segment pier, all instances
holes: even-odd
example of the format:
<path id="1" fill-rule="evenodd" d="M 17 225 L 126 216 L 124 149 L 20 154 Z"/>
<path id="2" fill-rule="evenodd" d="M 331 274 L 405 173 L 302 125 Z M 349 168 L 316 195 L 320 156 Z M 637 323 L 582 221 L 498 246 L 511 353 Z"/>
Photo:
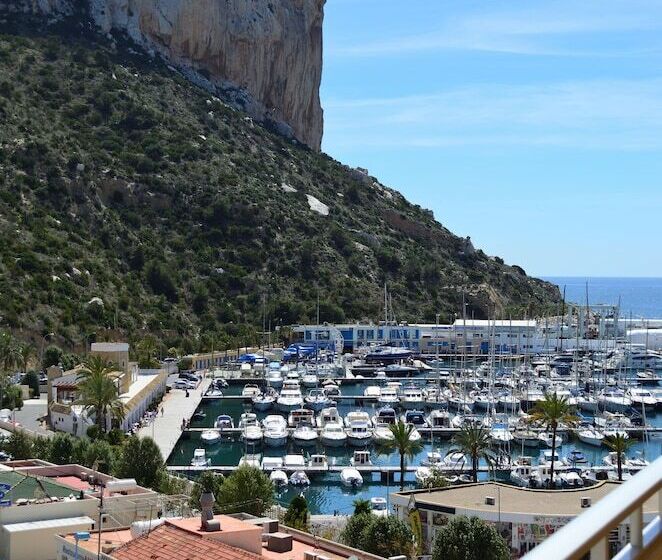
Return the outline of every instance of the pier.
<path id="1" fill-rule="evenodd" d="M 186 391 L 173 389 L 166 395 L 156 416 L 150 425 L 142 427 L 139 432 L 139 437 L 151 437 L 157 444 L 164 459 L 167 460 L 182 434 L 182 421 L 190 419 L 202 400 L 202 396 L 212 381 L 203 378 L 198 387 L 188 391 L 189 397 L 186 396 Z M 160 412 L 162 406 L 164 413 Z"/>

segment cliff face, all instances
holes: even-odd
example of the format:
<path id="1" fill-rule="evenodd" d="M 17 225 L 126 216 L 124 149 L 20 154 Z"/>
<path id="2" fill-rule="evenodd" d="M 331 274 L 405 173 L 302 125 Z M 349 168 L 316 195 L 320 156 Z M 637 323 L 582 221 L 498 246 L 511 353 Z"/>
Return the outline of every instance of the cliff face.
<path id="1" fill-rule="evenodd" d="M 239 88 L 249 94 L 241 99 L 241 103 L 248 112 L 260 119 L 268 119 L 287 126 L 281 128 L 314 149 L 320 150 L 323 127 L 323 114 L 319 97 L 322 66 L 322 29 L 324 0 L 87 0 L 93 20 L 105 31 L 113 29 L 124 31 L 134 40 L 147 49 L 159 53 L 176 65 L 198 69 L 215 84 L 225 88 Z M 0 4 L 51 14 L 66 13 L 81 2 L 74 0 L 0 0 Z"/>

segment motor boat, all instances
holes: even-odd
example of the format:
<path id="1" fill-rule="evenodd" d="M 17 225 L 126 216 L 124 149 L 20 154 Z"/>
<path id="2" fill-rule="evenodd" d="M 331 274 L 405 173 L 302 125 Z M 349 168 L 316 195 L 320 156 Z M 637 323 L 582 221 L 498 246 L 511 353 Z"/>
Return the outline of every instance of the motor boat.
<path id="1" fill-rule="evenodd" d="M 288 436 L 287 423 L 283 417 L 279 415 L 268 415 L 262 422 L 264 442 L 267 446 L 274 447 L 284 446 L 287 442 Z"/>
<path id="2" fill-rule="evenodd" d="M 406 410 L 413 410 L 422 409 L 426 403 L 423 392 L 419 387 L 413 386 L 406 386 L 403 390 L 399 400 L 400 406 Z"/>
<path id="3" fill-rule="evenodd" d="M 331 382 L 324 385 L 322 389 L 324 395 L 331 399 L 340 398 L 342 395 L 340 388 L 335 383 Z"/>
<path id="4" fill-rule="evenodd" d="M 507 422 L 493 422 L 490 429 L 490 437 L 492 442 L 497 445 L 508 444 L 513 441 L 514 437 L 510 430 Z"/>
<path id="5" fill-rule="evenodd" d="M 304 469 L 306 465 L 305 458 L 302 454 L 287 454 L 283 459 L 283 468 L 286 470 L 300 470 Z"/>
<path id="6" fill-rule="evenodd" d="M 566 466 L 574 467 L 578 465 L 587 464 L 588 461 L 585 455 L 579 450 L 573 449 L 568 454 L 562 461 Z"/>
<path id="7" fill-rule="evenodd" d="M 303 406 L 303 400 L 298 383 L 295 385 L 290 382 L 290 380 L 286 380 L 276 402 L 277 409 L 282 412 L 290 412 Z"/>
<path id="8" fill-rule="evenodd" d="M 468 464 L 467 457 L 463 453 L 459 452 L 451 452 L 446 455 L 443 460 L 444 467 L 455 469 L 462 469 Z"/>
<path id="9" fill-rule="evenodd" d="M 241 439 L 248 445 L 258 445 L 262 442 L 263 438 L 263 430 L 259 425 L 255 424 L 256 425 L 246 425 L 242 430 L 241 435 Z"/>
<path id="10" fill-rule="evenodd" d="M 538 434 L 538 439 L 540 447 L 546 447 L 551 448 L 553 443 L 552 441 L 553 437 L 553 433 L 543 431 Z M 562 439 L 557 431 L 556 444 L 559 447 L 562 443 Z"/>
<path id="11" fill-rule="evenodd" d="M 287 485 L 289 480 L 287 475 L 284 471 L 280 470 L 275 470 L 270 473 L 270 480 L 276 488 L 281 488 Z"/>
<path id="12" fill-rule="evenodd" d="M 308 388 L 312 388 L 317 387 L 319 382 L 318 375 L 313 372 L 305 373 L 301 379 L 301 386 Z"/>
<path id="13" fill-rule="evenodd" d="M 204 395 L 206 397 L 219 398 L 223 396 L 223 392 L 222 389 L 212 384 L 207 390 Z"/>
<path id="14" fill-rule="evenodd" d="M 344 426 L 344 422 L 341 416 L 340 416 L 336 407 L 329 407 L 321 410 L 321 411 L 317 419 L 317 427 L 324 428 L 327 424 L 331 423 L 338 424 L 342 427 Z"/>
<path id="15" fill-rule="evenodd" d="M 356 467 L 357 466 L 370 466 L 373 464 L 371 460 L 370 452 L 363 450 L 357 450 L 353 452 L 353 455 L 350 459 L 350 466 Z"/>
<path id="16" fill-rule="evenodd" d="M 292 439 L 295 444 L 302 446 L 309 446 L 316 445 L 319 436 L 317 430 L 310 426 L 305 424 L 300 424 L 292 433 Z"/>
<path id="17" fill-rule="evenodd" d="M 369 386 L 365 388 L 363 392 L 363 396 L 370 399 L 375 399 L 375 400 L 379 398 L 381 394 L 381 387 L 374 385 L 369 385 Z"/>
<path id="18" fill-rule="evenodd" d="M 426 486 L 427 482 L 432 475 L 432 468 L 427 466 L 421 466 L 416 469 L 414 477 L 416 482 L 419 486 Z"/>
<path id="19" fill-rule="evenodd" d="M 374 425 L 373 432 L 373 441 L 378 444 L 382 444 L 390 442 L 394 440 L 394 436 L 392 432 L 389 424 L 383 423 L 385 424 L 378 424 Z"/>
<path id="20" fill-rule="evenodd" d="M 488 391 L 482 391 L 472 396 L 474 399 L 474 406 L 476 410 L 485 411 L 489 411 L 494 410 L 497 406 L 498 398 L 493 395 Z"/>
<path id="21" fill-rule="evenodd" d="M 341 470 L 340 477 L 341 481 L 344 486 L 352 488 L 356 488 L 362 486 L 363 482 L 363 477 L 357 469 L 353 467 L 346 467 Z"/>
<path id="22" fill-rule="evenodd" d="M 587 394 L 583 394 L 576 397 L 577 407 L 581 410 L 588 412 L 594 413 L 598 412 L 598 402 L 596 398 L 592 395 Z"/>
<path id="23" fill-rule="evenodd" d="M 398 393 L 397 388 L 387 385 L 386 387 L 382 388 L 379 397 L 377 397 L 377 401 L 380 405 L 393 407 L 398 405 L 400 401 Z"/>
<path id="24" fill-rule="evenodd" d="M 600 447 L 603 442 L 605 437 L 603 433 L 595 429 L 591 428 L 586 428 L 588 429 L 581 430 L 577 433 L 579 440 L 589 445 Z"/>
<path id="25" fill-rule="evenodd" d="M 290 485 L 295 486 L 308 486 L 310 483 L 310 479 L 304 471 L 299 470 L 294 472 L 290 475 L 289 480 Z"/>
<path id="26" fill-rule="evenodd" d="M 261 390 L 257 385 L 253 384 L 248 384 L 243 387 L 241 395 L 244 398 L 253 400 L 251 399 L 261 394 Z"/>
<path id="27" fill-rule="evenodd" d="M 267 385 L 276 389 L 280 389 L 283 384 L 283 378 L 281 372 L 278 370 L 270 370 L 266 373 L 266 381 Z"/>
<path id="28" fill-rule="evenodd" d="M 621 413 L 629 411 L 632 406 L 632 401 L 621 388 L 605 388 L 603 392 L 598 397 L 598 404 L 603 409 L 612 412 L 619 412 Z"/>
<path id="29" fill-rule="evenodd" d="M 228 415 L 219 415 L 216 420 L 214 426 L 221 431 L 234 429 L 234 423 L 232 418 Z"/>
<path id="30" fill-rule="evenodd" d="M 431 451 L 426 453 L 426 457 L 421 461 L 421 465 L 428 467 L 441 467 L 444 463 L 442 454 L 438 451 Z"/>
<path id="31" fill-rule="evenodd" d="M 261 468 L 261 456 L 258 452 L 258 454 L 247 454 L 242 456 L 238 462 L 238 466 L 247 466 L 257 468 Z"/>
<path id="32" fill-rule="evenodd" d="M 347 443 L 347 436 L 341 424 L 333 422 L 330 422 L 325 424 L 321 431 L 320 440 L 326 446 L 334 447 L 343 446 Z"/>
<path id="33" fill-rule="evenodd" d="M 211 465 L 211 460 L 206 457 L 206 453 L 204 448 L 199 448 L 194 450 L 194 453 L 192 458 L 190 464 L 195 467 L 203 467 Z"/>
<path id="34" fill-rule="evenodd" d="M 532 458 L 530 457 L 522 456 L 517 459 L 510 471 L 510 479 L 513 484 L 520 487 L 528 487 L 530 486 L 533 473 Z"/>
<path id="35" fill-rule="evenodd" d="M 324 471 L 328 471 L 329 465 L 327 456 L 324 454 L 314 454 L 309 457 L 308 463 L 308 467 L 314 469 Z"/>
<path id="36" fill-rule="evenodd" d="M 296 428 L 302 425 L 313 425 L 315 422 L 314 411 L 304 408 L 297 408 L 289 413 L 287 423 L 288 427 L 292 428 Z"/>
<path id="37" fill-rule="evenodd" d="M 373 426 L 382 425 L 384 424 L 388 425 L 393 424 L 397 422 L 397 418 L 395 410 L 391 407 L 381 407 L 372 418 L 372 422 Z"/>
<path id="38" fill-rule="evenodd" d="M 357 412 L 356 414 L 350 413 L 347 415 L 346 422 L 347 427 L 345 431 L 347 435 L 347 441 L 352 446 L 359 447 L 363 447 L 369 444 L 372 439 L 372 430 L 369 423 L 369 417 L 367 413 L 363 412 Z"/>
<path id="39" fill-rule="evenodd" d="M 556 465 L 561 464 L 559 455 L 558 451 L 554 451 L 550 450 L 544 450 L 539 458 L 538 463 L 540 465 L 550 465 L 553 458 Z"/>
<path id="40" fill-rule="evenodd" d="M 283 467 L 283 459 L 279 457 L 270 457 L 264 456 L 261 461 L 260 468 L 264 471 L 268 471 L 266 472 L 282 469 Z"/>
<path id="41" fill-rule="evenodd" d="M 304 400 L 306 406 L 314 411 L 319 411 L 326 407 L 332 406 L 333 402 L 330 397 L 326 395 L 323 389 L 311 389 L 308 393 Z"/>
<path id="42" fill-rule="evenodd" d="M 277 396 L 272 389 L 265 393 L 262 393 L 252 398 L 252 402 L 254 410 L 258 411 L 263 412 L 270 410 L 273 406 L 276 400 Z"/>
<path id="43" fill-rule="evenodd" d="M 515 430 L 512 435 L 514 440 L 517 444 L 522 445 L 526 447 L 539 447 L 540 441 L 538 437 L 538 433 L 532 430 L 520 428 Z"/>
<path id="44" fill-rule="evenodd" d="M 584 481 L 580 475 L 576 472 L 571 470 L 563 471 L 563 470 L 557 473 L 558 478 L 556 484 L 560 485 L 562 488 L 566 488 L 570 489 L 575 488 L 580 488 L 584 486 Z"/>
<path id="45" fill-rule="evenodd" d="M 416 427 L 426 427 L 426 421 L 425 416 L 423 412 L 419 410 L 409 410 L 404 413 L 401 417 L 401 421 L 406 424 L 410 424 Z"/>
<path id="46" fill-rule="evenodd" d="M 200 436 L 201 442 L 205 445 L 212 445 L 218 443 L 222 438 L 220 431 L 216 429 L 207 429 L 202 432 Z"/>
<path id="47" fill-rule="evenodd" d="M 206 418 L 206 414 L 204 410 L 200 409 L 198 409 L 192 414 L 192 419 L 197 420 L 201 420 Z"/>
<path id="48" fill-rule="evenodd" d="M 388 516 L 387 501 L 384 497 L 373 497 L 370 499 L 371 513 L 379 517 L 384 517 Z"/>
<path id="49" fill-rule="evenodd" d="M 632 406 L 635 410 L 640 411 L 644 409 L 647 411 L 653 411 L 657 405 L 657 398 L 648 389 L 639 387 L 630 387 L 626 394 L 631 399 Z"/>

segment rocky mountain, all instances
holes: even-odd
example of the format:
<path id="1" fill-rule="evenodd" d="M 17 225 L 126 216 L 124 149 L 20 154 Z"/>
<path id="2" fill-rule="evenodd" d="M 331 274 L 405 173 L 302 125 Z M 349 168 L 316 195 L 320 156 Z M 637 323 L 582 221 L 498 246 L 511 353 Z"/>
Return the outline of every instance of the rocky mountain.
<path id="1" fill-rule="evenodd" d="M 172 64 L 187 71 L 190 78 L 209 88 L 219 88 L 240 107 L 259 120 L 271 123 L 282 133 L 290 134 L 313 149 L 320 150 L 323 127 L 323 117 L 319 94 L 322 66 L 322 25 L 324 0 L 1 0 L 0 9 L 41 14 L 54 19 L 85 11 L 104 33 L 113 30 L 123 32 L 148 51 L 160 54 Z"/>
<path id="2" fill-rule="evenodd" d="M 110 336 L 134 339 L 148 332 L 187 351 L 210 346 L 213 337 L 216 348 L 253 342 L 264 321 L 272 327 L 316 319 L 318 303 L 321 321 L 378 319 L 382 316 L 384 283 L 389 287 L 396 318 L 411 321 L 452 320 L 466 298 L 470 317 L 506 317 L 541 312 L 559 303 L 559 289 L 473 247 L 470 240 L 457 237 L 435 220 L 431 212 L 411 203 L 363 170 L 350 168 L 256 123 L 228 100 L 190 82 L 187 75 L 143 51 L 137 43 L 122 33 L 99 34 L 96 26 L 75 14 L 52 23 L 24 14 L 0 13 L 0 292 L 0 325 L 40 344 L 44 334 L 53 332 L 60 343 L 78 349 L 93 337 Z"/>

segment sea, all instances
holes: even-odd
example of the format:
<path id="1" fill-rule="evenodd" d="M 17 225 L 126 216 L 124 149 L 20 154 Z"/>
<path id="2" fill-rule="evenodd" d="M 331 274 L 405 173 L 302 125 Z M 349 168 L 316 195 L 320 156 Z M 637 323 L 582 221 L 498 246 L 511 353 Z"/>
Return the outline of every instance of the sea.
<path id="1" fill-rule="evenodd" d="M 589 303 L 620 304 L 622 317 L 662 318 L 662 278 L 548 277 L 544 279 L 557 284 L 561 290 L 565 288 L 567 301 L 585 305 L 587 288 Z M 286 506 L 294 496 L 303 493 L 307 499 L 309 508 L 312 514 L 343 515 L 351 514 L 355 499 L 368 499 L 379 496 L 388 499 L 390 493 L 399 489 L 398 474 L 395 482 L 385 483 L 380 480 L 378 475 L 365 474 L 363 487 L 350 490 L 341 484 L 338 472 L 311 476 L 311 486 L 304 488 L 287 487 L 277 495 L 277 502 Z M 348 448 L 298 448 L 291 442 L 281 448 L 271 448 L 264 446 L 255 450 L 249 450 L 238 440 L 224 441 L 216 445 L 207 447 L 207 454 L 213 465 L 237 465 L 241 456 L 248 452 L 257 452 L 267 456 L 281 457 L 289 453 L 326 453 L 331 464 L 348 465 L 353 449 Z M 236 426 L 242 412 L 249 410 L 239 400 L 225 401 L 203 401 L 201 408 L 206 414 L 205 419 L 192 421 L 192 427 L 211 427 L 219 413 L 232 415 Z M 202 447 L 198 433 L 191 433 L 189 439 L 180 439 L 168 460 L 169 465 L 189 465 L 195 448 Z M 589 446 L 575 440 L 564 444 L 560 451 L 561 458 L 574 449 L 582 450 L 590 464 L 600 465 L 608 450 Z M 641 454 L 651 461 L 662 454 L 662 439 L 652 438 L 645 442 L 637 441 L 629 451 L 628 455 Z M 449 440 L 426 440 L 423 450 L 407 462 L 412 465 L 419 465 L 429 451 L 439 451 L 444 455 L 452 445 Z M 377 449 L 370 447 L 373 464 L 398 465 L 400 457 L 396 454 L 380 455 Z M 344 395 L 362 394 L 365 384 L 340 386 Z M 511 456 L 532 455 L 536 458 L 543 450 L 517 449 L 516 445 L 511 448 Z M 662 413 L 649 415 L 648 420 L 652 425 L 662 427 Z M 416 487 L 413 473 L 408 473 L 403 486 L 408 490 Z M 338 408 L 341 415 L 345 416 L 355 405 L 340 403 Z M 226 395 L 241 394 L 241 387 L 231 386 L 224 391 Z M 363 406 L 371 415 L 375 413 L 377 406 L 374 404 Z M 491 476 L 482 472 L 479 477 L 484 480 Z M 262 418 L 268 413 L 260 413 L 257 418 Z M 195 473 L 185 473 L 195 479 Z"/>
<path id="2" fill-rule="evenodd" d="M 645 277 L 543 277 L 544 280 L 557 284 L 562 293 L 565 287 L 566 299 L 569 302 L 585 305 L 587 298 L 587 290 L 589 304 L 605 304 L 616 305 L 620 304 L 622 317 L 657 319 L 662 318 L 662 278 Z"/>

